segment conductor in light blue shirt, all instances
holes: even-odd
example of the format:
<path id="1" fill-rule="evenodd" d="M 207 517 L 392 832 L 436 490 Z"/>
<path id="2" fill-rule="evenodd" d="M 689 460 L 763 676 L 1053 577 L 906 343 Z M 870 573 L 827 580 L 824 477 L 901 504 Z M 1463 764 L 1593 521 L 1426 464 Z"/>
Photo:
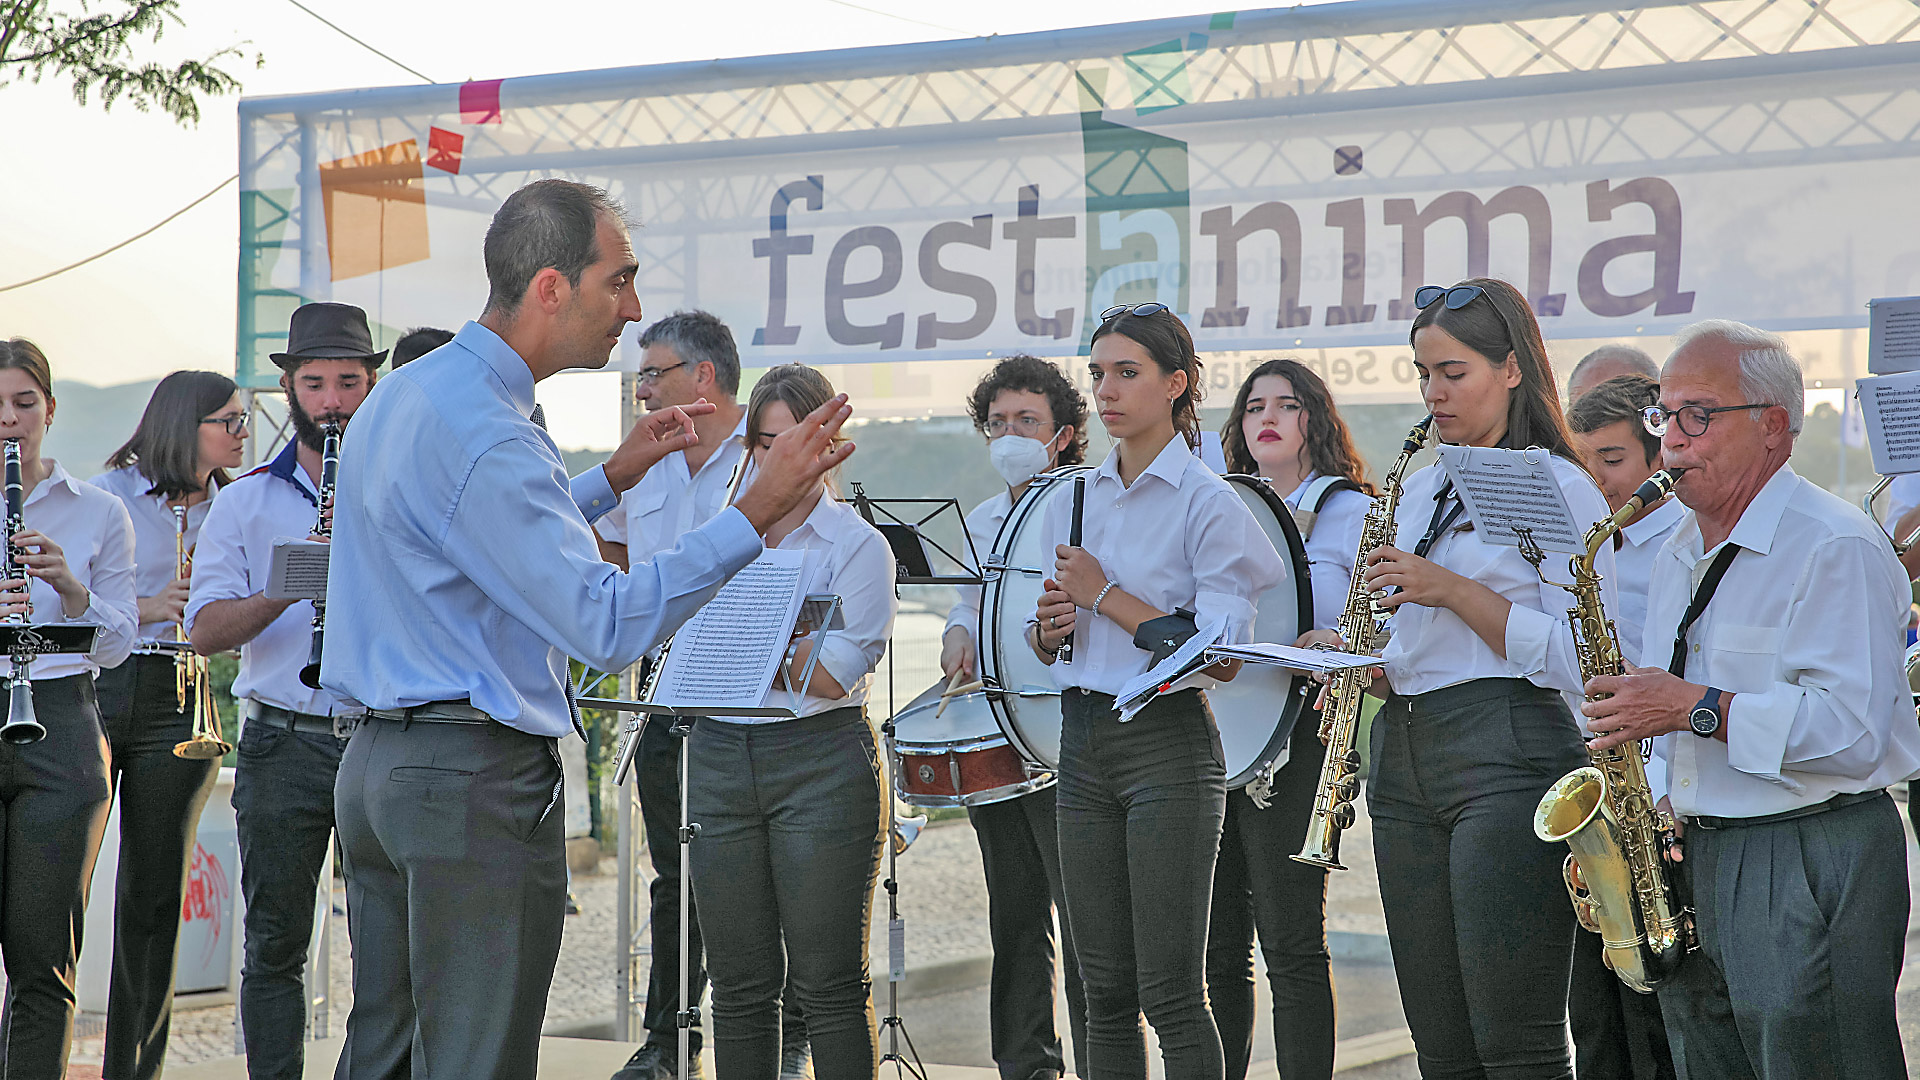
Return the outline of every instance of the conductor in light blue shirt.
<path id="1" fill-rule="evenodd" d="M 565 897 L 561 769 L 554 741 L 578 730 L 565 681 L 568 655 L 604 670 L 622 669 L 671 633 L 763 550 L 761 535 L 853 449 L 828 447 L 849 413 L 842 394 L 778 439 L 737 505 L 684 537 L 678 547 L 626 572 L 601 561 L 588 525 L 655 461 L 697 440 L 689 417 L 712 409 L 705 402 L 650 415 L 609 463 L 569 483 L 556 443 L 532 419 L 535 382 L 565 369 L 604 367 L 625 326 L 642 318 L 625 211 L 599 188 L 551 178 L 520 188 L 495 214 L 484 245 L 490 293 L 485 311 L 449 343 L 380 382 L 355 417 L 355 438 L 342 450 L 321 680 L 328 690 L 369 707 L 345 752 L 335 790 L 354 952 L 354 1002 L 336 1078 L 532 1078 L 539 1036 L 563 925 Z"/>

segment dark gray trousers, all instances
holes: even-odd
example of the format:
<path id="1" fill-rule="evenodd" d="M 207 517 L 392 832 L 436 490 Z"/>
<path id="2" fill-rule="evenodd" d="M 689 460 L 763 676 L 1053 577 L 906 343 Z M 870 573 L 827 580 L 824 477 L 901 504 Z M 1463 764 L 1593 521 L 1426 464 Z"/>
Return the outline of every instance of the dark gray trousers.
<path id="1" fill-rule="evenodd" d="M 1580 929 L 1576 934 L 1568 1010 L 1575 1048 L 1576 1077 L 1607 1078 L 1611 1080 L 1673 1080 L 1676 1074 L 1658 996 L 1632 991 L 1605 965 L 1601 935 Z"/>
<path id="2" fill-rule="evenodd" d="M 560 762 L 552 740 L 499 725 L 368 720 L 355 729 L 339 769 L 335 802 L 345 863 L 353 954 L 354 1002 L 335 1080 L 531 1080 L 565 916 L 566 883 Z"/>
<path id="3" fill-rule="evenodd" d="M 1533 812 L 1547 788 L 1589 759 L 1564 697 L 1523 680 L 1483 678 L 1411 697 L 1393 696 L 1372 723 L 1369 809 L 1384 912 L 1401 1000 L 1426 1080 L 1567 1080 L 1573 1075 L 1566 1047 L 1566 1009 L 1575 921 L 1560 873 L 1566 848 L 1540 842 L 1532 831 Z"/>
<path id="4" fill-rule="evenodd" d="M 1071 930 L 1068 924 L 1059 861 L 1054 790 L 1048 788 L 1009 800 L 967 808 L 981 852 L 989 899 L 989 927 L 993 953 L 989 1010 L 992 1055 L 1004 1080 L 1026 1080 L 1039 1070 L 1066 1071 L 1054 1010 L 1055 959 L 1061 957 L 1075 1063 L 1085 1065 L 1085 997 Z M 1062 929 L 1057 953 L 1053 929 L 1056 906 Z"/>
<path id="5" fill-rule="evenodd" d="M 1145 1080 L 1148 1072 L 1141 1015 L 1155 1027 L 1167 1076 L 1187 1080 L 1219 1080 L 1223 1075 L 1222 1047 L 1207 1000 L 1205 968 L 1210 902 L 1225 801 L 1224 761 L 1215 724 L 1200 691 L 1190 690 L 1159 697 L 1127 723 L 1120 723 L 1111 696 L 1070 689 L 1062 693 L 1063 721 L 1057 807 L 1061 867 L 1071 928 L 1082 969 L 1087 1003 L 1087 1060 L 1081 1074 L 1096 1080 Z"/>
<path id="6" fill-rule="evenodd" d="M 1830 811 L 1775 823 L 1720 829 L 1686 828 L 1682 866 L 1691 883 L 1701 946 L 1658 993 L 1681 1080 L 1806 1080 L 1840 1077 L 1849 1080 L 1891 1080 L 1908 1076 L 1895 1009 L 1895 987 L 1901 969 L 1909 908 L 1904 836 L 1891 798 L 1883 796 Z"/>
<path id="7" fill-rule="evenodd" d="M 873 731 L 859 708 L 849 707 L 795 720 L 753 725 L 699 718 L 690 737 L 688 795 L 691 818 L 700 828 L 690 850 L 693 895 L 703 925 L 714 1013 L 709 1035 L 719 1075 L 730 1080 L 774 1080 L 780 1068 L 781 998 L 786 985 L 806 1020 L 816 1072 L 824 1080 L 873 1077 L 877 1068 L 875 1023 L 869 986 L 868 951 L 873 890 L 879 873 L 887 813 Z"/>

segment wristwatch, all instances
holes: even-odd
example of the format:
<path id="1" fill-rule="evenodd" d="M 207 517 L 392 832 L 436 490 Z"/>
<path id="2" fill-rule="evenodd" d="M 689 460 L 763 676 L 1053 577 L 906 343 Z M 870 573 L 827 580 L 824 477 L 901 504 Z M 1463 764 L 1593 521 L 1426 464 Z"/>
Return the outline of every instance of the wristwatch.
<path id="1" fill-rule="evenodd" d="M 1704 696 L 1694 707 L 1689 715 L 1689 724 L 1693 733 L 1702 738 L 1713 738 L 1721 728 L 1724 718 L 1720 710 L 1719 703 L 1723 691 L 1709 686 Z"/>

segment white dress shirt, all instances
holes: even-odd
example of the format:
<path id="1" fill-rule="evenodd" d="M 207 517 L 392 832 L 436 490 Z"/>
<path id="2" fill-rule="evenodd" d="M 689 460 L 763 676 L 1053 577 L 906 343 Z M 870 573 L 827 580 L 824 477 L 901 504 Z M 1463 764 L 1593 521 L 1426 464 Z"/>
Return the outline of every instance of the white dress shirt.
<path id="1" fill-rule="evenodd" d="M 1883 533 L 1859 509 L 1803 479 L 1785 464 L 1757 493 L 1726 540 L 1742 548 L 1688 636 L 1684 679 L 1734 694 L 1724 721 L 1728 742 L 1678 731 L 1656 739 L 1657 754 L 1667 761 L 1673 810 L 1681 816 L 1747 817 L 1774 814 L 1821 802 L 1837 794 L 1876 790 L 1920 774 L 1920 728 L 1902 665 L 1910 586 Z M 1689 513 L 1655 560 L 1641 663 L 1665 668 L 1671 659 L 1673 638 L 1697 584 L 1721 548 L 1704 551 L 1697 520 Z"/>
<path id="2" fill-rule="evenodd" d="M 1892 530 L 1901 516 L 1920 505 L 1920 473 L 1907 473 L 1895 476 L 1887 494 L 1886 529 Z"/>
<path id="3" fill-rule="evenodd" d="M 808 716 L 843 707 L 866 704 L 874 670 L 887 647 L 897 609 L 895 561 L 886 539 L 849 505 L 824 491 L 805 521 L 779 542 L 777 549 L 805 551 L 804 575 L 807 594 L 834 594 L 840 596 L 844 629 L 807 635 L 818 654 L 818 668 L 831 676 L 848 693 L 836 699 L 803 694 L 799 715 Z M 788 690 L 777 686 L 770 689 L 761 704 L 766 707 L 790 707 L 793 699 Z M 729 722 L 770 723 L 774 718 L 715 717 Z"/>
<path id="4" fill-rule="evenodd" d="M 1636 663 L 1642 652 L 1642 634 L 1648 607 L 1647 597 L 1655 559 L 1667 540 L 1686 518 L 1686 510 L 1676 498 L 1669 497 L 1640 519 L 1619 531 L 1620 545 L 1614 552 L 1618 606 L 1611 608 L 1623 658 L 1631 665 Z"/>
<path id="5" fill-rule="evenodd" d="M 1510 602 L 1502 659 L 1454 611 L 1407 603 L 1395 609 L 1392 637 L 1381 654 L 1394 693 L 1409 696 L 1485 678 L 1522 678 L 1567 695 L 1576 718 L 1583 688 L 1567 613 L 1575 601 L 1569 592 L 1545 583 L 1516 547 L 1486 542 L 1465 513 L 1435 543 L 1426 556 L 1434 563 L 1484 585 Z M 1407 478 L 1396 516 L 1397 548 L 1411 553 L 1428 528 L 1447 473 L 1435 464 Z M 1583 468 L 1557 455 L 1550 455 L 1554 474 L 1576 522 L 1584 527 L 1610 514 L 1603 495 Z M 1617 611 L 1612 545 L 1603 545 L 1597 561 L 1605 608 Z M 1565 580 L 1568 576 L 1566 556 L 1550 552 L 1541 567 L 1551 579 Z"/>
<path id="6" fill-rule="evenodd" d="M 1120 482 L 1118 446 L 1087 478 L 1081 546 L 1097 558 L 1109 582 L 1159 611 L 1193 610 L 1200 628 L 1224 617 L 1228 642 L 1246 642 L 1255 617 L 1257 598 L 1286 579 L 1289 572 L 1260 525 L 1228 483 L 1193 455 L 1183 438 L 1175 437 L 1129 487 Z M 1053 678 L 1061 689 L 1078 687 L 1111 695 L 1150 666 L 1151 654 L 1134 646 L 1133 636 L 1111 620 L 1079 610 L 1072 661 L 1051 663 Z M 1069 542 L 1072 507 L 1071 493 L 1050 502 L 1043 524 L 1043 553 Z"/>
<path id="7" fill-rule="evenodd" d="M 280 538 L 304 538 L 311 534 L 317 522 L 317 493 L 309 475 L 297 463 L 297 444 L 291 441 L 273 461 L 233 480 L 214 501 L 200 529 L 184 622 L 190 634 L 200 611 L 214 601 L 246 599 L 263 592 L 271 571 L 273 543 Z M 241 646 L 241 664 L 231 692 L 233 696 L 295 712 L 323 716 L 350 710 L 331 694 L 307 687 L 298 676 L 310 657 L 314 611 L 311 602 L 303 600 L 290 605 L 253 638 Z"/>
<path id="8" fill-rule="evenodd" d="M 27 494 L 23 510 L 24 527 L 44 534 L 60 547 L 71 572 L 90 592 L 89 606 L 76 618 L 66 618 L 60 595 L 44 579 L 29 579 L 33 623 L 90 623 L 98 626 L 93 652 L 85 654 L 48 654 L 32 661 L 30 679 L 53 679 L 115 667 L 127 660 L 134 641 L 138 616 L 135 584 L 133 527 L 121 501 L 101 489 L 73 478 L 56 460 L 46 459 L 51 471 Z"/>
<path id="9" fill-rule="evenodd" d="M 734 470 L 745 451 L 746 419 L 744 411 L 734 430 L 709 456 L 697 472 L 690 472 L 684 451 L 676 451 L 652 466 L 632 488 L 622 495 L 617 510 L 599 519 L 594 526 L 603 539 L 627 545 L 629 566 L 646 561 L 676 546 L 680 537 L 715 517 L 721 511 Z"/>
<path id="10" fill-rule="evenodd" d="M 1011 511 L 1013 504 L 1010 491 L 1002 491 L 979 504 L 965 517 L 965 527 L 972 546 L 973 555 L 984 565 L 994 542 Z M 943 640 L 947 631 L 957 627 L 965 631 L 974 645 L 977 665 L 982 633 L 981 629 L 983 586 L 977 585 L 956 586 L 957 595 L 942 632 Z"/>
<path id="11" fill-rule="evenodd" d="M 137 597 L 155 597 L 176 579 L 176 535 L 178 528 L 174 511 L 164 496 L 150 493 L 153 483 L 135 464 L 100 474 L 88 482 L 118 497 L 129 513 L 134 533 L 136 570 L 135 587 Z M 185 545 L 189 555 L 194 551 L 199 529 L 211 505 L 211 496 L 187 508 Z M 137 645 L 173 636 L 173 622 L 144 623 L 139 627 Z"/>
<path id="12" fill-rule="evenodd" d="M 1373 500 L 1362 491 L 1342 488 L 1327 496 L 1314 520 L 1312 534 L 1305 539 L 1313 598 L 1313 628 L 1337 628 L 1347 605 L 1364 520 Z M 1309 474 L 1283 501 L 1292 510 L 1300 510 L 1300 501 L 1320 474 L 1316 471 Z"/>

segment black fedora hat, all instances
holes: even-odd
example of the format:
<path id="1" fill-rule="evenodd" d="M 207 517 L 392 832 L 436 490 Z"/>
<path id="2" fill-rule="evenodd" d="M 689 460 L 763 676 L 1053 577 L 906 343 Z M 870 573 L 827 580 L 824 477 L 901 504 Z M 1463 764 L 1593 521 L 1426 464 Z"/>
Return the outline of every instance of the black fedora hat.
<path id="1" fill-rule="evenodd" d="M 376 365 L 386 358 L 387 350 L 375 350 L 365 312 L 357 306 L 330 302 L 315 302 L 299 306 L 291 316 L 287 351 L 270 354 L 270 358 L 285 370 L 291 371 L 308 359 L 359 359 Z"/>

